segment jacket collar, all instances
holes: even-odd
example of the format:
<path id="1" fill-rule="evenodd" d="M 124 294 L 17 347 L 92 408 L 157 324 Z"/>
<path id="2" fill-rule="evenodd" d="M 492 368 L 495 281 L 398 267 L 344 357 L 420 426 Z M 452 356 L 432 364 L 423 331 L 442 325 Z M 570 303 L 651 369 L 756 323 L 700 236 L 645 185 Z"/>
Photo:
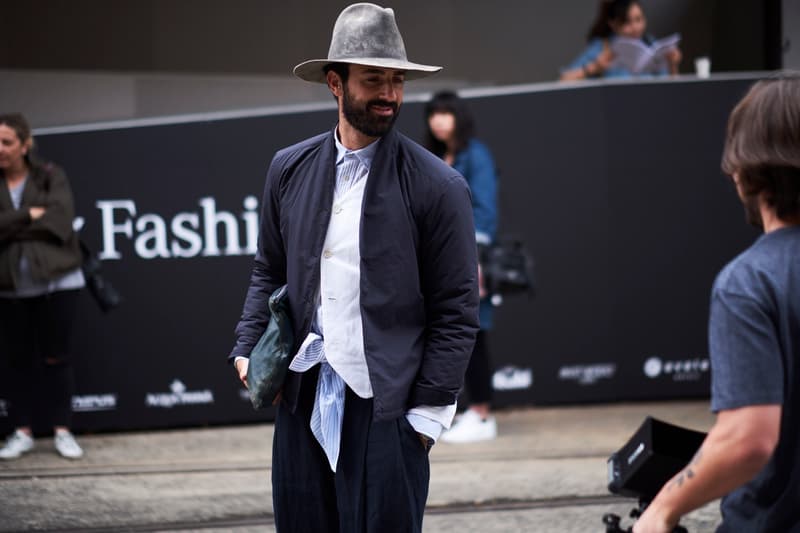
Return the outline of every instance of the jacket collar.
<path id="1" fill-rule="evenodd" d="M 370 170 L 378 165 L 377 168 L 381 168 L 381 165 L 386 165 L 388 160 L 390 162 L 395 152 L 394 146 L 396 146 L 398 134 L 394 126 L 387 133 L 376 142 L 369 146 L 375 146 L 374 156 L 371 163 Z"/>
<path id="2" fill-rule="evenodd" d="M 350 154 L 355 155 L 364 166 L 369 170 L 380 140 L 380 138 L 365 147 L 357 150 L 351 150 L 346 148 L 340 141 L 338 137 L 338 127 L 334 129 L 333 134 L 336 150 L 336 155 L 335 162 L 337 166 L 343 161 L 346 155 Z"/>

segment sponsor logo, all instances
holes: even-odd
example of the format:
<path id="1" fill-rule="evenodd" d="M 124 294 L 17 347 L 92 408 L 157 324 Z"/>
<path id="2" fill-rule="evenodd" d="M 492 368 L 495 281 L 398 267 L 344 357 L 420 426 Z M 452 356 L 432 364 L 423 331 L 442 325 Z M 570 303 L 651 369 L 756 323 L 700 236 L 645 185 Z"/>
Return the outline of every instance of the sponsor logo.
<path id="1" fill-rule="evenodd" d="M 145 399 L 145 404 L 147 407 L 170 408 L 176 406 L 209 404 L 214 403 L 213 391 L 209 390 L 188 391 L 186 385 L 176 378 L 170 385 L 171 393 L 147 393 Z"/>
<path id="2" fill-rule="evenodd" d="M 6 400 L 0 399 L 0 417 L 7 417 L 8 415 L 8 411 L 7 404 Z"/>
<path id="3" fill-rule="evenodd" d="M 670 377 L 674 381 L 696 381 L 709 372 L 710 368 L 710 363 L 709 359 L 700 357 L 691 359 L 679 360 L 663 360 L 659 357 L 655 356 L 647 359 L 644 364 L 643 369 L 644 374 L 651 379 L 655 379 L 663 376 Z"/>
<path id="4" fill-rule="evenodd" d="M 512 366 L 507 366 L 497 370 L 493 375 L 492 385 L 495 390 L 513 390 L 528 389 L 532 387 L 533 381 L 533 371 L 529 368 L 519 368 Z"/>
<path id="5" fill-rule="evenodd" d="M 642 441 L 628 458 L 627 461 L 628 465 L 631 465 L 641 454 L 645 449 L 645 445 Z"/>
<path id="6" fill-rule="evenodd" d="M 90 412 L 116 410 L 117 405 L 117 394 L 101 394 L 99 395 L 90 395 L 72 396 L 72 412 Z"/>
<path id="7" fill-rule="evenodd" d="M 199 211 L 178 212 L 169 220 L 156 213 L 140 213 L 133 199 L 98 200 L 95 204 L 100 212 L 102 228 L 102 248 L 98 256 L 102 260 L 119 260 L 124 256 L 118 247 L 122 241 L 132 241 L 135 254 L 141 259 L 178 258 L 254 255 L 256 251 L 259 220 L 258 210 L 258 199 L 254 196 L 247 196 L 243 201 L 244 210 L 238 217 L 229 211 L 218 210 L 215 198 L 208 196 L 199 199 Z"/>
<path id="8" fill-rule="evenodd" d="M 616 374 L 616 364 L 610 363 L 602 363 L 591 365 L 578 365 L 564 366 L 559 369 L 558 376 L 560 380 L 567 381 L 576 381 L 581 385 L 590 385 L 594 384 L 601 379 L 610 379 Z"/>
<path id="9" fill-rule="evenodd" d="M 661 373 L 663 368 L 663 364 L 660 358 L 656 357 L 650 357 L 645 363 L 643 368 L 644 372 L 647 377 L 654 378 L 658 377 Z"/>

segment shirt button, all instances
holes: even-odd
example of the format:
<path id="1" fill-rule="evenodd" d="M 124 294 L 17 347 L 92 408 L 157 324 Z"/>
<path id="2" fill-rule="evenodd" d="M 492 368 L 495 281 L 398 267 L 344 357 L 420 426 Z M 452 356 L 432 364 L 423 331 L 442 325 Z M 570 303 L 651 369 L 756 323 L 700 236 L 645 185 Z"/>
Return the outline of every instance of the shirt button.
<path id="1" fill-rule="evenodd" d="M 349 175 L 345 175 L 344 177 L 343 175 L 343 179 L 346 181 L 347 181 L 351 178 L 350 177 Z"/>
<path id="2" fill-rule="evenodd" d="M 343 209 L 340 205 L 336 205 L 335 207 L 334 205 L 334 212 L 335 214 L 339 214 L 341 213 Z"/>
<path id="3" fill-rule="evenodd" d="M 323 257 L 327 259 L 333 256 L 333 253 L 329 250 L 325 250 L 323 254 Z"/>

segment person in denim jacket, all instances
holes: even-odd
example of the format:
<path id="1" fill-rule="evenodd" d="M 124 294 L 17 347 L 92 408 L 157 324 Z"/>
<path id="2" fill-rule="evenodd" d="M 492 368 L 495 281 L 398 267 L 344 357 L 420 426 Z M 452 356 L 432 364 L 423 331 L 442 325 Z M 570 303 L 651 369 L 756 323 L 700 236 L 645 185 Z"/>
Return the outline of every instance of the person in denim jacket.
<path id="1" fill-rule="evenodd" d="M 495 240 L 497 223 L 497 177 L 494 161 L 488 147 L 474 137 L 474 121 L 466 104 L 455 92 L 443 91 L 436 94 L 427 105 L 425 114 L 428 125 L 426 147 L 454 168 L 467 180 L 472 196 L 472 204 L 477 243 L 479 248 L 488 246 Z M 442 437 L 443 442 L 459 443 L 494 439 L 497 432 L 495 418 L 489 414 L 492 397 L 490 357 L 487 342 L 487 333 L 492 327 L 492 306 L 481 276 L 480 292 L 481 298 L 479 311 L 480 329 L 465 377 L 465 384 L 470 400 L 469 407 Z"/>

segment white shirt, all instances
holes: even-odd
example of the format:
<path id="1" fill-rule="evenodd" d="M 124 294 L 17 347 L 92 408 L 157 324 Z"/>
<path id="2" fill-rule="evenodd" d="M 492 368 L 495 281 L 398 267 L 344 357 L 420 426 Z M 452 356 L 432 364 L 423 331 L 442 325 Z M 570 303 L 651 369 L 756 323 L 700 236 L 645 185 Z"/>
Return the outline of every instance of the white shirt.
<path id="1" fill-rule="evenodd" d="M 360 304 L 360 227 L 362 204 L 371 161 L 377 147 L 377 142 L 357 151 L 346 150 L 337 140 L 336 181 L 330 219 L 320 261 L 320 289 L 316 321 L 324 340 L 325 358 L 334 370 L 360 398 L 371 398 L 373 394 L 364 350 L 363 333 Z"/>

